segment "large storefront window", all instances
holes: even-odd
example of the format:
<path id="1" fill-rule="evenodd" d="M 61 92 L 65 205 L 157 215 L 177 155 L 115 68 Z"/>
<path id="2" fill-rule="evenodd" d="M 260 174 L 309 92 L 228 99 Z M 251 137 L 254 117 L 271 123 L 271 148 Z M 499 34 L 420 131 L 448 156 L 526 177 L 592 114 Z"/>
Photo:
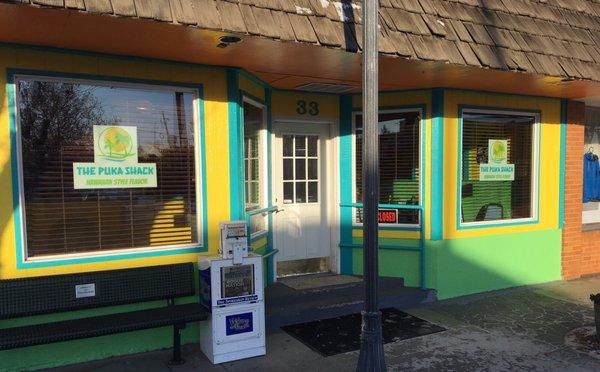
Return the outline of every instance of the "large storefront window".
<path id="1" fill-rule="evenodd" d="M 245 212 L 261 209 L 266 207 L 265 190 L 265 184 L 266 175 L 264 169 L 264 150 L 264 108 L 249 101 L 245 101 L 243 105 L 244 133 L 244 158 L 245 180 Z M 250 222 L 250 230 L 252 234 L 259 233 L 266 230 L 266 218 L 262 214 L 252 215 Z"/>
<path id="2" fill-rule="evenodd" d="M 16 78 L 18 126 L 20 137 L 27 258 L 45 256 L 162 247 L 196 246 L 201 242 L 200 203 L 198 177 L 194 103 L 196 99 L 196 92 L 173 88 L 32 78 Z"/>
<path id="3" fill-rule="evenodd" d="M 583 195 L 583 209 L 582 222 L 589 228 L 600 228 L 600 167 L 599 163 L 600 147 L 600 107 L 587 107 L 585 119 L 585 134 L 583 164 L 583 182 L 584 186 Z"/>
<path id="4" fill-rule="evenodd" d="M 499 113 L 484 111 L 471 111 L 467 110 L 462 112 L 462 138 L 461 161 L 462 168 L 460 210 L 462 223 L 484 223 L 490 221 L 529 219 L 533 218 L 535 201 L 533 195 L 536 188 L 536 158 L 535 151 L 536 115 L 509 113 Z"/>
<path id="5" fill-rule="evenodd" d="M 379 142 L 380 204 L 418 205 L 420 196 L 420 128 L 421 112 L 413 109 L 412 111 L 391 112 L 379 112 Z M 356 192 L 355 199 L 358 203 L 362 201 L 362 158 L 363 126 L 362 115 L 355 115 L 355 132 L 356 136 L 355 157 Z M 418 212 L 413 210 L 386 209 L 382 208 L 379 214 L 379 224 L 419 224 Z M 358 209 L 356 215 L 356 223 L 362 223 L 362 210 Z"/>

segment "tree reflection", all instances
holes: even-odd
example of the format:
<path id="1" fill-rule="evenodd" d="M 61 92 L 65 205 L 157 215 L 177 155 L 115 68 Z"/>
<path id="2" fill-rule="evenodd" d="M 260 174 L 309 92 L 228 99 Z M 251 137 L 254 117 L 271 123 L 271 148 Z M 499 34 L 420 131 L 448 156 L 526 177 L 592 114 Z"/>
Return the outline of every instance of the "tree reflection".
<path id="1" fill-rule="evenodd" d="M 55 159 L 60 158 L 59 154 L 64 145 L 92 145 L 92 126 L 105 123 L 101 102 L 94 96 L 92 87 L 68 83 L 37 81 L 19 81 L 19 108 L 21 139 L 24 169 L 24 177 L 27 181 L 28 190 L 34 189 L 48 164 Z"/>

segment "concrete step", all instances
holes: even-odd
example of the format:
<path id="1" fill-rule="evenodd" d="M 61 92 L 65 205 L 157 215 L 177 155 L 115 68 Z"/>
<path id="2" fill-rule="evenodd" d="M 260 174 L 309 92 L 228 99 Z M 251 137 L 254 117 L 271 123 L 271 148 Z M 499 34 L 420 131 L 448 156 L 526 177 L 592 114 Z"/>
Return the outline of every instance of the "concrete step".
<path id="1" fill-rule="evenodd" d="M 265 289 L 266 321 L 267 331 L 275 330 L 282 326 L 330 318 L 360 312 L 363 307 L 364 286 L 362 282 L 300 290 L 296 290 L 276 281 Z M 405 309 L 436 300 L 435 290 L 422 290 L 418 288 L 405 287 L 402 278 L 384 278 L 379 280 L 379 300 L 381 308 L 390 307 Z"/>
<path id="2" fill-rule="evenodd" d="M 334 298 L 342 299 L 345 298 L 354 298 L 358 296 L 362 298 L 364 291 L 364 286 L 362 280 L 352 283 L 348 283 L 318 287 L 298 290 L 285 285 L 285 279 L 277 282 L 266 288 L 265 296 L 268 306 L 274 307 L 292 304 L 302 304 L 308 302 L 327 300 Z M 404 282 L 403 278 L 397 278 L 383 277 L 378 281 L 380 290 L 404 287 Z M 309 274 L 315 277 L 320 274 Z"/>

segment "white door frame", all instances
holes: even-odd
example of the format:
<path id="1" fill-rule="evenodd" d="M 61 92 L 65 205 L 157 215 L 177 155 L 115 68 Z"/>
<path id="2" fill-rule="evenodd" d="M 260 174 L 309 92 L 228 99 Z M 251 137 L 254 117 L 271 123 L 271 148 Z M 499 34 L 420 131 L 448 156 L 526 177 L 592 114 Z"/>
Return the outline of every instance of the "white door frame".
<path id="1" fill-rule="evenodd" d="M 314 124 L 327 125 L 329 128 L 329 138 L 326 145 L 327 153 L 327 166 L 326 171 L 328 181 L 327 184 L 327 191 L 328 197 L 325 199 L 328 204 L 327 222 L 330 227 L 330 270 L 335 273 L 340 273 L 340 217 L 340 196 L 339 159 L 339 120 L 300 119 L 291 117 L 283 117 L 279 116 L 272 119 L 270 138 L 272 144 L 275 142 L 275 128 L 277 124 Z M 273 153 L 275 146 L 272 145 L 268 159 L 272 170 L 274 166 Z M 273 281 L 277 281 L 277 260 L 273 259 Z M 275 189 L 275 185 L 278 180 L 275 180 L 275 172 L 271 172 L 271 193 Z M 270 194 L 270 201 L 274 197 Z M 283 208 L 283 204 L 278 206 Z"/>

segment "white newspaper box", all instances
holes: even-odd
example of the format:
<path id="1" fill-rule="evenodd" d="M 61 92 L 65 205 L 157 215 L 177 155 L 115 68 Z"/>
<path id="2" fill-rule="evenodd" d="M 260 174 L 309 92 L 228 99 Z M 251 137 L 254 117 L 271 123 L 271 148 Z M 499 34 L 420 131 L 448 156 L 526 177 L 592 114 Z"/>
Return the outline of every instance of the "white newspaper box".
<path id="1" fill-rule="evenodd" d="M 200 323 L 200 345 L 202 350 L 214 365 L 215 364 L 266 354 L 265 336 L 262 256 L 245 253 L 244 257 L 234 257 L 225 249 L 222 255 L 228 257 L 201 258 L 199 262 L 200 276 L 201 301 L 211 311 L 207 320 Z M 234 245 L 240 244 L 241 239 L 229 237 L 233 239 L 237 239 Z M 241 232 L 241 228 L 236 231 Z"/>

